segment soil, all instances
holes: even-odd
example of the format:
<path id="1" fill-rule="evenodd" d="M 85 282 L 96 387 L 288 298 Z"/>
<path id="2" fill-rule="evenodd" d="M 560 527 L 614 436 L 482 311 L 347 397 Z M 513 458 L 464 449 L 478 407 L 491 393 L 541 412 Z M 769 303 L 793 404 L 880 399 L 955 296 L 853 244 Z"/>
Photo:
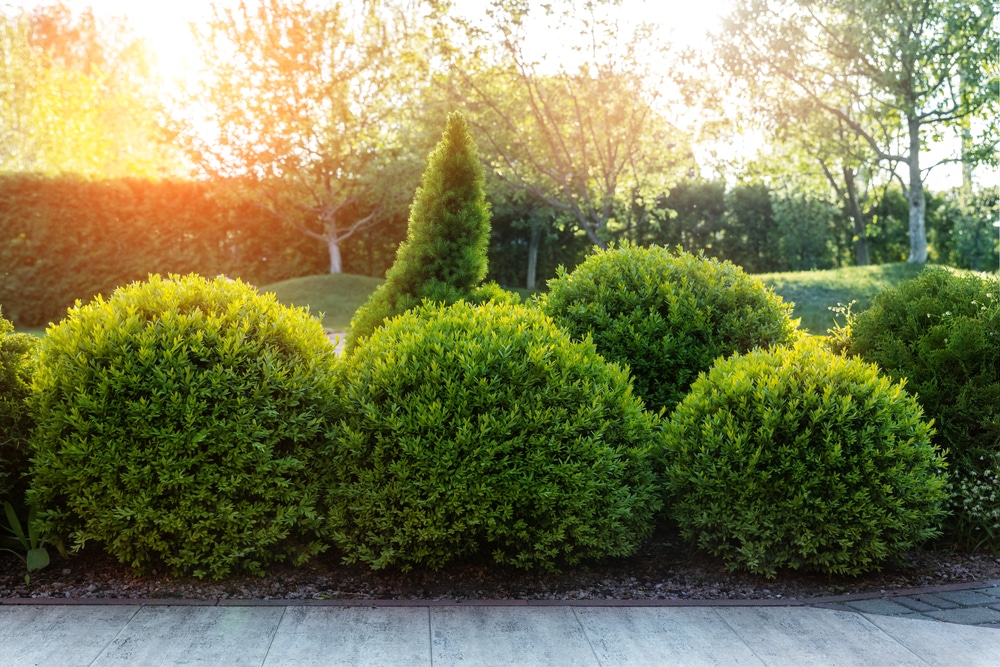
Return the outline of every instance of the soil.
<path id="1" fill-rule="evenodd" d="M 31 574 L 29 585 L 24 582 L 24 563 L 9 554 L 0 553 L 0 597 L 159 599 L 353 599 L 357 600 L 428 599 L 478 600 L 495 599 L 596 600 L 620 599 L 721 600 L 783 599 L 796 600 L 853 593 L 877 593 L 924 586 L 1000 580 L 1000 555 L 960 551 L 949 548 L 913 551 L 879 572 L 857 577 L 838 577 L 781 570 L 775 579 L 727 571 L 719 558 L 685 547 L 678 536 L 665 529 L 650 539 L 634 557 L 569 569 L 560 574 L 544 574 L 475 563 L 454 564 L 435 572 L 415 569 L 406 573 L 395 570 L 373 571 L 362 565 L 344 565 L 336 552 L 323 553 L 301 568 L 282 563 L 269 568 L 263 576 L 234 575 L 219 581 L 170 576 L 155 572 L 139 575 L 93 546 L 66 560 L 55 554 L 48 568 Z"/>

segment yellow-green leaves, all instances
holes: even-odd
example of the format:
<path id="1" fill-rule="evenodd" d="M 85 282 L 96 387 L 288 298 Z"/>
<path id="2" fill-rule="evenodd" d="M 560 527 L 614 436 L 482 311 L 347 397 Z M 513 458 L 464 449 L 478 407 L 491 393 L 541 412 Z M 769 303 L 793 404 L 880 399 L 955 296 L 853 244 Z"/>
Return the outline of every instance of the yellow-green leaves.
<path id="1" fill-rule="evenodd" d="M 682 399 L 700 372 L 706 371 L 717 357 L 788 342 L 795 337 L 795 323 L 790 318 L 791 306 L 782 302 L 771 290 L 733 264 L 657 247 L 644 248 L 627 245 L 593 254 L 569 274 L 561 270 L 542 302 L 542 309 L 577 340 L 591 334 L 599 353 L 609 360 L 629 366 L 636 392 L 652 410 L 666 408 L 668 412 Z"/>
<path id="2" fill-rule="evenodd" d="M 319 322 L 302 310 L 286 308 L 242 283 L 219 278 L 211 281 L 193 276 L 152 277 L 116 291 L 109 299 L 78 306 L 43 340 L 33 397 L 38 423 L 32 443 L 34 453 L 32 500 L 40 509 L 40 526 L 70 539 L 74 549 L 93 539 L 121 561 L 141 570 L 164 565 L 175 572 L 219 578 L 234 570 L 258 572 L 269 562 L 319 551 L 318 477 L 305 474 L 314 466 L 317 449 L 334 417 L 337 360 Z"/>
<path id="3" fill-rule="evenodd" d="M 721 359 L 692 385 L 690 394 L 678 404 L 667 427 L 664 456 L 670 509 L 688 540 L 726 559 L 727 566 L 773 577 L 778 568 L 812 569 L 835 574 L 857 574 L 877 567 L 888 558 L 939 534 L 945 498 L 942 456 L 930 442 L 931 431 L 913 397 L 882 376 L 874 366 L 834 354 L 811 342 L 802 342 L 791 348 L 778 348 Z"/>
<path id="4" fill-rule="evenodd" d="M 461 558 L 490 558 L 496 563 L 549 570 L 590 559 L 631 554 L 651 531 L 660 500 L 647 454 L 659 436 L 658 421 L 632 394 L 626 372 L 600 358 L 591 342 L 574 343 L 541 312 L 516 305 L 491 301 L 477 307 L 461 301 L 449 307 L 429 302 L 392 320 L 361 342 L 344 363 L 343 421 L 335 441 L 322 457 L 330 475 L 329 520 L 334 540 L 349 562 L 364 562 L 374 568 L 425 566 L 437 568 Z"/>

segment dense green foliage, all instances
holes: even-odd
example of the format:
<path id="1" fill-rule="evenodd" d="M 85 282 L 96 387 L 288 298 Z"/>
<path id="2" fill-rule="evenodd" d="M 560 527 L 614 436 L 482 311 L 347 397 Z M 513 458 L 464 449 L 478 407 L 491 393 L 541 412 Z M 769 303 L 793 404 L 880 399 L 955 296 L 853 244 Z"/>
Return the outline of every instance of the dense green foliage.
<path id="1" fill-rule="evenodd" d="M 359 310 L 352 321 L 347 344 L 349 351 L 362 339 L 367 337 L 387 319 L 419 305 L 423 299 L 447 303 L 471 297 L 487 273 L 487 251 L 490 235 L 490 212 L 483 189 L 484 173 L 464 117 L 456 112 L 450 114 L 443 137 L 428 159 L 428 164 L 412 204 L 406 241 L 400 246 L 396 261 L 387 273 L 385 282 Z"/>
<path id="2" fill-rule="evenodd" d="M 21 505 L 26 487 L 24 476 L 28 469 L 28 443 L 34 424 L 26 400 L 30 391 L 30 383 L 35 367 L 35 357 L 38 340 L 32 336 L 13 332 L 13 325 L 0 314 L 0 500 L 10 500 Z"/>
<path id="3" fill-rule="evenodd" d="M 449 307 L 429 302 L 398 317 L 373 333 L 344 363 L 343 418 L 333 446 L 324 458 L 330 467 L 330 523 L 335 541 L 350 562 L 361 561 L 375 568 L 425 566 L 436 569 L 462 558 L 490 558 L 497 563 L 548 570 L 590 559 L 629 555 L 650 534 L 659 499 L 647 453 L 658 437 L 657 420 L 632 393 L 626 372 L 600 358 L 591 342 L 574 343 L 542 313 L 517 305 L 490 302 L 477 306 L 461 301 Z"/>
<path id="4" fill-rule="evenodd" d="M 6 314 L 18 327 L 42 326 L 62 318 L 77 299 L 86 301 L 99 293 L 110 294 L 115 288 L 145 278 L 149 273 L 218 275 L 225 274 L 257 285 L 324 270 L 326 249 L 248 203 L 226 197 L 224 187 L 198 182 L 135 179 L 87 180 L 76 177 L 45 178 L 31 175 L 0 175 L 0 299 Z"/>
<path id="5" fill-rule="evenodd" d="M 993 494 L 991 510 L 969 514 L 961 509 L 966 505 L 961 489 L 979 485 L 981 477 L 1000 468 L 1000 287 L 996 280 L 970 275 L 956 275 L 944 269 L 929 270 L 876 296 L 870 308 L 853 317 L 844 333 L 847 351 L 876 364 L 895 379 L 906 378 L 907 388 L 916 395 L 928 416 L 935 420 L 937 445 L 947 451 L 959 506 L 951 526 L 961 535 L 974 542 L 980 542 L 987 527 L 994 529 L 992 549 L 1000 549 L 1000 535 L 995 518 L 977 521 L 974 514 L 990 515 L 1000 509 L 1000 500 Z"/>
<path id="6" fill-rule="evenodd" d="M 38 506 L 45 528 L 66 539 L 76 548 L 93 539 L 121 561 L 143 570 L 163 564 L 175 572 L 220 578 L 232 570 L 260 571 L 267 563 L 293 555 L 305 557 L 318 550 L 317 482 L 312 475 L 317 441 L 322 438 L 335 392 L 336 359 L 318 321 L 302 310 L 289 309 L 240 282 L 219 278 L 209 281 L 193 276 L 161 279 L 158 275 L 115 291 L 112 297 L 77 306 L 43 338 L 32 400 L 37 413 L 30 502 Z"/>
<path id="7" fill-rule="evenodd" d="M 829 352 L 815 344 L 802 342 L 791 348 L 783 347 L 720 360 L 694 383 L 688 396 L 676 407 L 666 431 L 665 461 L 671 510 L 686 539 L 725 559 L 727 566 L 773 577 L 783 567 L 855 575 L 869 570 L 938 534 L 946 497 L 943 457 L 930 442 L 930 426 L 923 420 L 920 406 L 901 386 L 880 375 L 875 366 Z"/>
<path id="8" fill-rule="evenodd" d="M 681 400 L 699 373 L 709 368 L 717 357 L 787 342 L 797 335 L 790 316 L 791 308 L 765 286 L 733 264 L 657 247 L 641 248 L 626 245 L 619 248 L 594 253 L 571 273 L 560 272 L 542 301 L 542 309 L 578 341 L 591 335 L 599 352 L 609 360 L 629 365 L 636 392 L 651 409 L 671 408 Z"/>

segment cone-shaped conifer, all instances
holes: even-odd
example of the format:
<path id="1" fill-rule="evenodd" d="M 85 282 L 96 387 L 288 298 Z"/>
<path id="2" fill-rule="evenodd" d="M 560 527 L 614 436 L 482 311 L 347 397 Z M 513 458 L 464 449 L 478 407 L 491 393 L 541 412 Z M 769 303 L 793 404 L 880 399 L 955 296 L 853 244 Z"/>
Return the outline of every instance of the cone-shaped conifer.
<path id="1" fill-rule="evenodd" d="M 388 272 L 385 281 L 355 314 L 347 342 L 348 352 L 385 321 L 418 305 L 425 299 L 448 304 L 471 297 L 487 273 L 487 250 L 490 233 L 490 212 L 484 191 L 484 172 L 462 113 L 454 112 L 449 115 L 444 136 L 428 159 L 428 163 L 410 210 L 407 238 L 400 246 L 395 262 Z"/>

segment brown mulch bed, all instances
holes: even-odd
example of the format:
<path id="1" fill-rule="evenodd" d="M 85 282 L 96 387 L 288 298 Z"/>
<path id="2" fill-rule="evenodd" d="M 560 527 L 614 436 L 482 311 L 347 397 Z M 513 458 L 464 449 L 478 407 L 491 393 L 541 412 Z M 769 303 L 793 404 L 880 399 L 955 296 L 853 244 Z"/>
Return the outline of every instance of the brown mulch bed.
<path id="1" fill-rule="evenodd" d="M 674 533 L 661 530 L 634 557 L 570 569 L 554 576 L 492 565 L 454 564 L 437 571 L 415 570 L 405 573 L 395 570 L 372 571 L 361 565 L 343 565 L 335 552 L 329 552 L 298 568 L 283 564 L 272 566 L 262 577 L 235 575 L 221 581 L 168 576 L 162 573 L 136 574 L 93 546 L 66 560 L 55 554 L 51 566 L 32 575 L 30 584 L 25 584 L 23 563 L 9 554 L 0 553 L 0 598 L 178 598 L 207 600 L 232 599 L 477 600 L 506 599 L 549 600 L 751 600 L 774 599 L 797 600 L 841 594 L 889 592 L 907 588 L 1000 580 L 1000 558 L 996 554 L 965 552 L 947 548 L 909 552 L 899 563 L 888 565 L 880 572 L 858 577 L 835 577 L 782 570 L 776 579 L 726 571 L 719 559 L 685 547 Z"/>

